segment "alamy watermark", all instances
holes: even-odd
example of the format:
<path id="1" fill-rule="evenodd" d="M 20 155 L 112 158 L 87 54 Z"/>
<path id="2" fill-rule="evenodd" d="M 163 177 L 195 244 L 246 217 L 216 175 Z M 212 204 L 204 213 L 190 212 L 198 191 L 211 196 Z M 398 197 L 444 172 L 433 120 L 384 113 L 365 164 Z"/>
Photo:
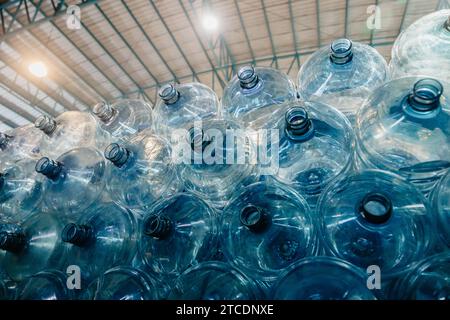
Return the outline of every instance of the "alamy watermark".
<path id="1" fill-rule="evenodd" d="M 77 30 L 81 29 L 81 9 L 79 6 L 75 5 L 69 5 L 66 11 L 66 25 L 68 29 L 73 30 Z"/>

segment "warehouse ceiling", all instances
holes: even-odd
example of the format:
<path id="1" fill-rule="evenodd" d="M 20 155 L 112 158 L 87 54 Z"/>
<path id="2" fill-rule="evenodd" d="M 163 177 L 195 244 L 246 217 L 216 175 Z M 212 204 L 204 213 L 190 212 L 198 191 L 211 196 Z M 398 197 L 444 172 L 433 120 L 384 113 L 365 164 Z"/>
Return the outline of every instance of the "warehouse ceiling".
<path id="1" fill-rule="evenodd" d="M 238 67 L 245 64 L 275 67 L 287 72 L 294 80 L 300 66 L 316 48 L 328 45 L 335 38 L 344 37 L 370 44 L 388 59 L 391 47 L 399 32 L 420 17 L 440 8 L 448 7 L 448 0 L 400 0 L 378 1 L 349 0 L 144 0 L 60 1 L 56 0 L 0 0 L 0 130 L 5 130 L 32 122 L 40 114 L 57 115 L 66 110 L 88 110 L 97 102 L 103 100 L 110 101 L 123 97 L 142 98 L 155 103 L 158 87 L 167 82 L 186 82 L 199 81 L 213 88 L 219 95 Z"/>

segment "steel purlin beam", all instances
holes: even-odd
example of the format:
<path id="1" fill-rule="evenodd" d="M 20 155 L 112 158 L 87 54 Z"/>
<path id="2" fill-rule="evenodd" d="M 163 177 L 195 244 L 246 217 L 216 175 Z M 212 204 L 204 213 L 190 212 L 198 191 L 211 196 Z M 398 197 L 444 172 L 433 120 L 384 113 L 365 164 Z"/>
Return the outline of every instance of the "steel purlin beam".
<path id="1" fill-rule="evenodd" d="M 270 43 L 271 45 L 272 55 L 273 55 L 276 67 L 277 69 L 278 67 L 278 63 L 277 58 L 276 60 L 277 55 L 274 43 L 273 37 L 270 26 L 266 8 L 265 5 L 264 0 L 260 0 L 263 12 L 265 23 L 269 36 Z"/>

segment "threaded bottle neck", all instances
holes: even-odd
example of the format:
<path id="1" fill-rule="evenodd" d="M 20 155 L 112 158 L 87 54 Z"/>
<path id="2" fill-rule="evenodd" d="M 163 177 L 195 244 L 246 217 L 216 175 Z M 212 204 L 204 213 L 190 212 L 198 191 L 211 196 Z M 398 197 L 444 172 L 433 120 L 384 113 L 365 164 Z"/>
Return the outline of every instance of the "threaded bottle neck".
<path id="1" fill-rule="evenodd" d="M 92 227 L 88 225 L 81 225 L 70 223 L 63 228 L 61 236 L 62 240 L 65 242 L 73 244 L 77 246 L 84 246 L 91 242 L 94 238 L 94 232 Z"/>
<path id="2" fill-rule="evenodd" d="M 271 220 L 270 216 L 261 208 L 253 205 L 248 205 L 241 210 L 240 215 L 240 223 L 253 232 L 261 232 L 265 230 L 270 226 Z"/>
<path id="3" fill-rule="evenodd" d="M 97 103 L 93 108 L 93 114 L 99 118 L 102 122 L 106 123 L 110 121 L 114 116 L 116 114 L 116 110 L 110 105 L 106 102 L 102 101 L 104 102 Z"/>
<path id="4" fill-rule="evenodd" d="M 314 131 L 313 124 L 306 110 L 302 107 L 292 107 L 286 112 L 285 117 L 285 125 L 286 135 L 293 140 L 300 141 L 304 141 L 308 140 L 313 137 Z"/>
<path id="5" fill-rule="evenodd" d="M 157 239 L 165 239 L 171 233 L 173 225 L 172 221 L 167 216 L 154 214 L 146 218 L 144 222 L 144 233 L 147 235 Z"/>
<path id="6" fill-rule="evenodd" d="M 331 46 L 330 59 L 334 64 L 341 65 L 345 64 L 351 61 L 353 57 L 352 46 L 352 41 L 348 39 L 339 39 L 332 42 Z"/>
<path id="7" fill-rule="evenodd" d="M 131 150 L 130 152 L 127 148 L 123 147 L 116 143 L 113 143 L 106 147 L 106 148 L 104 152 L 104 155 L 106 159 L 110 161 L 117 167 L 121 167 L 127 162 L 131 155 Z"/>
<path id="8" fill-rule="evenodd" d="M 178 100 L 180 96 L 179 92 L 178 91 L 173 84 L 167 84 L 160 88 L 158 95 L 164 102 L 167 105 L 175 104 Z"/>
<path id="9" fill-rule="evenodd" d="M 46 157 L 42 157 L 36 164 L 35 168 L 36 172 L 40 173 L 44 175 L 48 178 L 54 181 L 58 179 L 61 173 L 63 165 L 60 163 L 56 161 L 50 159 Z"/>
<path id="10" fill-rule="evenodd" d="M 43 115 L 42 115 L 38 117 L 35 122 L 35 127 L 41 130 L 48 135 L 52 134 L 56 128 L 57 127 L 57 123 L 56 122 L 53 118 Z"/>
<path id="11" fill-rule="evenodd" d="M 26 244 L 27 243 L 25 234 L 21 231 L 10 232 L 6 231 L 1 231 L 0 234 L 0 249 L 11 252 L 15 253 L 19 253 L 20 252 L 25 248 Z"/>
<path id="12" fill-rule="evenodd" d="M 368 193 L 360 202 L 357 208 L 358 213 L 367 221 L 373 224 L 382 224 L 388 221 L 392 214 L 393 210 L 393 206 L 391 201 L 389 197 L 382 193 L 374 192 L 372 193 Z"/>
<path id="13" fill-rule="evenodd" d="M 412 92 L 408 98 L 408 102 L 414 111 L 418 113 L 429 113 L 436 109 L 440 106 L 440 98 L 443 92 L 443 88 L 442 84 L 438 81 L 434 79 L 430 78 L 425 78 L 420 80 L 415 83 Z"/>
<path id="14" fill-rule="evenodd" d="M 255 87 L 259 82 L 259 78 L 257 75 L 253 66 L 243 66 L 238 72 L 238 80 L 239 78 L 241 88 L 247 89 L 251 89 Z"/>

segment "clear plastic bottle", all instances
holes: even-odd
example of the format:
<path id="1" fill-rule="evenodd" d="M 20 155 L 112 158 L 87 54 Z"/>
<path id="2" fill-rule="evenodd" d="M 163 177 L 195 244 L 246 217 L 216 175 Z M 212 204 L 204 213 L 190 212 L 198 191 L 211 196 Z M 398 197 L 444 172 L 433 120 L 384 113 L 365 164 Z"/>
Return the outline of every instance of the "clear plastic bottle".
<path id="1" fill-rule="evenodd" d="M 92 298 L 95 300 L 159 300 L 165 297 L 167 290 L 166 285 L 153 276 L 139 269 L 132 268 L 127 266 L 119 266 L 111 269 L 105 272 L 98 280 L 94 282 L 91 289 L 92 293 Z"/>
<path id="2" fill-rule="evenodd" d="M 361 268 L 365 269 L 372 265 L 376 265 L 382 270 L 384 277 L 393 276 L 408 269 L 417 261 L 425 257 L 433 242 L 431 215 L 427 200 L 416 188 L 401 177 L 392 173 L 376 170 L 367 170 L 338 178 L 324 191 L 319 200 L 317 212 L 321 220 L 321 232 L 324 244 L 328 253 L 352 263 Z"/>
<path id="3" fill-rule="evenodd" d="M 180 137 L 181 143 L 183 138 L 188 147 L 186 151 L 188 157 L 183 160 L 181 172 L 181 176 L 187 190 L 196 193 L 216 207 L 221 209 L 228 201 L 234 192 L 242 187 L 255 181 L 258 179 L 258 170 L 256 163 L 252 163 L 251 158 L 251 153 L 256 154 L 254 144 L 249 140 L 245 140 L 245 136 L 240 125 L 236 122 L 232 120 L 214 119 L 209 119 L 202 122 L 200 127 L 195 124 L 190 128 L 185 137 Z"/>
<path id="4" fill-rule="evenodd" d="M 221 102 L 221 116 L 234 118 L 241 122 L 247 127 L 256 130 L 264 128 L 266 123 L 272 116 L 278 112 L 280 105 L 286 102 L 295 100 L 297 96 L 295 86 L 286 74 L 276 69 L 264 67 L 260 67 L 244 66 L 239 70 L 237 75 L 233 78 L 224 90 Z"/>
<path id="5" fill-rule="evenodd" d="M 209 260 L 216 253 L 218 240 L 217 217 L 215 212 L 202 200 L 194 195 L 187 193 L 181 193 L 166 199 L 162 199 L 149 209 L 145 210 L 139 242 L 139 252 L 142 259 L 149 269 L 162 277 L 172 278 L 178 276 L 188 268 L 200 262 Z"/>
<path id="6" fill-rule="evenodd" d="M 332 42 L 330 47 L 321 49 L 315 52 L 301 68 L 298 75 L 298 85 L 299 95 L 301 99 L 319 101 L 330 105 L 341 111 L 353 124 L 356 112 L 361 106 L 365 100 L 373 90 L 384 83 L 388 77 L 388 68 L 384 57 L 373 48 L 365 44 L 354 42 L 348 39 L 339 39 Z"/>
<path id="7" fill-rule="evenodd" d="M 123 99 L 111 104 L 104 102 L 100 102 L 93 107 L 93 113 L 96 117 L 101 127 L 111 135 L 113 139 L 118 140 L 125 138 L 145 129 L 153 127 L 153 113 L 152 106 L 142 100 Z"/>
<path id="8" fill-rule="evenodd" d="M 57 157 L 66 152 L 78 147 L 91 147 L 103 149 L 108 144 L 110 139 L 108 133 L 99 127 L 94 117 L 88 113 L 79 111 L 68 111 L 63 113 L 54 119 L 47 116 L 41 116 L 36 119 L 35 123 L 35 127 L 43 131 L 47 136 L 49 140 L 49 146 L 46 151 L 48 156 Z"/>
<path id="9" fill-rule="evenodd" d="M 437 227 L 438 232 L 438 236 L 449 249 L 450 247 L 450 169 L 447 174 L 442 178 L 433 191 L 431 199 L 432 207 L 432 211 L 435 215 L 435 219 Z"/>
<path id="10" fill-rule="evenodd" d="M 446 82 L 450 82 L 450 9 L 446 9 L 431 13 L 417 20 L 399 35 L 394 44 L 391 54 L 392 58 L 389 66 L 392 78 L 396 78 L 409 75 L 434 77 Z"/>
<path id="11" fill-rule="evenodd" d="M 54 161 L 46 157 L 41 158 L 36 164 L 36 171 L 42 174 L 43 184 L 44 201 L 51 210 L 67 217 L 75 217 L 83 212 L 89 207 L 96 204 L 102 198 L 107 178 L 106 173 L 106 163 L 104 158 L 100 151 L 92 148 L 77 148 L 63 154 Z"/>
<path id="12" fill-rule="evenodd" d="M 0 222 L 5 223 L 19 223 L 28 217 L 35 209 L 39 208 L 43 198 L 42 182 L 37 179 L 37 175 L 35 171 L 35 160 L 28 159 L 24 159 L 16 162 L 11 166 L 0 172 Z"/>
<path id="13" fill-rule="evenodd" d="M 27 158 L 32 159 L 37 159 L 41 157 L 42 153 L 47 151 L 48 147 L 48 140 L 45 134 L 30 124 L 25 126 L 19 127 L 3 133 L 0 132 L 0 170 L 10 165 L 19 160 Z"/>
<path id="14" fill-rule="evenodd" d="M 170 84 L 164 85 L 159 91 L 159 99 L 155 107 L 155 128 L 158 133 L 169 137 L 173 130 L 182 128 L 187 129 L 192 122 L 208 118 L 217 116 L 219 103 L 216 93 L 208 87 L 199 83 L 177 84 L 179 85 Z"/>
<path id="15" fill-rule="evenodd" d="M 327 105 L 317 102 L 295 102 L 287 105 L 284 113 L 274 120 L 270 126 L 279 130 L 278 159 L 278 168 L 273 176 L 278 180 L 292 187 L 308 200 L 309 204 L 314 207 L 321 192 L 332 179 L 349 170 L 352 164 L 352 154 L 354 146 L 354 134 L 349 122 L 341 112 Z M 272 146 L 268 145 L 267 150 L 272 150 Z"/>
<path id="16" fill-rule="evenodd" d="M 376 298 L 373 292 L 367 288 L 367 275 L 360 269 L 343 260 L 331 257 L 311 257 L 301 260 L 290 268 L 273 288 L 272 299 L 279 300 L 375 300 Z"/>
<path id="17" fill-rule="evenodd" d="M 357 167 L 374 168 L 395 172 L 414 183 L 426 194 L 450 166 L 450 84 L 440 82 L 431 78 L 404 77 L 399 79 L 393 80 L 378 88 L 366 101 L 357 116 L 356 132 L 357 142 Z"/>
<path id="18" fill-rule="evenodd" d="M 130 208 L 137 208 L 150 205 L 161 198 L 167 197 L 183 190 L 183 184 L 179 176 L 179 167 L 173 164 L 171 147 L 167 141 L 151 133 L 148 128 L 133 136 L 126 142 L 118 144 L 114 143 L 108 146 L 105 150 L 104 154 L 106 159 L 109 160 L 108 167 L 110 180 L 108 180 L 107 187 L 115 200 Z"/>
<path id="19" fill-rule="evenodd" d="M 45 270 L 33 275 L 22 282 L 19 286 L 17 300 L 71 300 L 75 298 L 75 290 L 68 289 L 67 284 L 67 274 L 57 270 Z"/>
<path id="20" fill-rule="evenodd" d="M 2 259 L 1 264 L 11 279 L 18 282 L 48 268 L 61 269 L 65 263 L 64 259 L 67 246 L 60 240 L 60 234 L 63 227 L 63 220 L 55 215 L 38 213 L 31 216 L 20 225 L 14 224 L 0 225 L 0 251 L 7 251 Z"/>
<path id="21" fill-rule="evenodd" d="M 309 206 L 305 200 L 292 189 L 279 183 L 266 181 L 253 184 L 245 188 L 243 192 L 235 196 L 224 210 L 222 218 L 223 224 L 221 235 L 221 240 L 226 257 L 246 274 L 254 277 L 261 281 L 273 281 L 291 264 L 304 257 L 317 254 L 319 250 L 318 235 Z"/>
<path id="22" fill-rule="evenodd" d="M 83 281 L 88 282 L 99 276 L 107 270 L 115 266 L 130 264 L 136 252 L 137 228 L 137 223 L 132 213 L 126 209 L 118 206 L 113 203 L 106 203 L 95 207 L 83 214 L 76 223 L 69 223 L 65 225 L 61 232 L 61 240 L 68 244 L 67 257 L 67 265 L 75 265 L 79 267 Z"/>
<path id="23" fill-rule="evenodd" d="M 204 262 L 187 270 L 178 278 L 173 286 L 168 298 L 171 300 L 259 300 L 262 296 L 261 292 L 255 282 L 246 276 L 237 269 L 226 263 L 220 262 Z"/>

